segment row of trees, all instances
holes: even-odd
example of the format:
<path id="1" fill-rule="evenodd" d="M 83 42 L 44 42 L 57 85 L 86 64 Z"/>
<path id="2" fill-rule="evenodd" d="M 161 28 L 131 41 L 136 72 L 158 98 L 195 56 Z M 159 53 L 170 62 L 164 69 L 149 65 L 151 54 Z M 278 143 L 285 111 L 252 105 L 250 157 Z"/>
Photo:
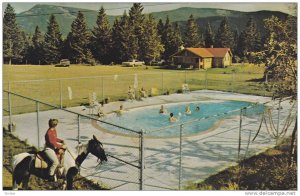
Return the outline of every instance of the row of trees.
<path id="1" fill-rule="evenodd" d="M 202 32 L 192 14 L 185 25 L 182 30 L 177 22 L 171 23 L 167 16 L 165 23 L 160 19 L 157 24 L 152 14 L 146 15 L 143 14 L 143 6 L 139 3 L 134 3 L 128 14 L 125 11 L 121 18 L 116 18 L 112 27 L 110 27 L 107 16 L 103 7 L 99 10 L 96 23 L 92 30 L 88 29 L 84 14 L 79 11 L 77 16 L 71 25 L 71 30 L 67 37 L 63 39 L 59 26 L 54 15 L 50 16 L 47 28 L 47 32 L 43 35 L 38 26 L 37 26 L 33 35 L 27 35 L 21 30 L 16 21 L 16 15 L 13 7 L 8 3 L 4 13 L 3 25 L 4 57 L 5 62 L 39 64 L 51 64 L 56 63 L 62 58 L 66 58 L 70 59 L 72 63 L 92 63 L 96 61 L 103 64 L 108 64 L 112 62 L 118 63 L 132 59 L 136 59 L 143 60 L 148 63 L 156 59 L 163 59 L 168 60 L 170 56 L 180 50 L 180 47 L 224 47 L 231 48 L 235 56 L 244 57 L 248 57 L 249 52 L 255 52 L 261 50 L 261 38 L 254 21 L 251 17 L 246 26 L 245 30 L 240 33 L 231 30 L 228 19 L 225 17 L 221 23 L 216 33 L 213 32 L 210 23 L 207 24 L 202 34 L 198 32 Z"/>

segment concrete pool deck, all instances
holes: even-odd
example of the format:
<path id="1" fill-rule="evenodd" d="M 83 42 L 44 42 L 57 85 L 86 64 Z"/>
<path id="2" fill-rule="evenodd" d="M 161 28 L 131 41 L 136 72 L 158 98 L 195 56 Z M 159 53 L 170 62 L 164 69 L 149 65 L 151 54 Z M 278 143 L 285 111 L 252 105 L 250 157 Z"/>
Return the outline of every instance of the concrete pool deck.
<path id="1" fill-rule="evenodd" d="M 179 156 L 179 138 L 145 138 L 145 156 L 144 181 L 144 190 L 163 190 L 178 189 L 180 183 L 182 187 L 189 182 L 203 180 L 209 176 L 225 168 L 236 164 L 238 153 L 238 148 L 239 116 L 234 116 L 222 121 L 211 131 L 196 135 L 183 137 L 182 144 L 182 160 L 181 180 L 179 183 L 179 165 L 180 161 Z M 36 113 L 32 113 L 17 115 L 13 115 L 13 122 L 17 124 L 15 134 L 22 140 L 27 140 L 29 144 L 38 146 L 38 141 L 42 147 L 44 134 L 47 129 L 47 123 L 49 118 L 58 118 L 60 122 L 58 128 L 58 136 L 65 139 L 71 151 L 77 144 L 78 125 L 77 124 L 77 115 L 72 114 L 59 110 L 39 112 L 39 126 L 40 133 L 38 138 L 36 123 Z M 95 157 L 89 155 L 87 160 L 82 164 L 81 175 L 93 180 L 101 182 L 114 190 L 139 190 L 139 170 L 133 166 L 124 164 L 117 160 L 110 157 L 107 163 L 98 168 L 94 168 L 98 164 Z M 146 98 L 141 101 L 134 101 L 114 102 L 104 105 L 104 112 L 107 113 L 118 110 L 121 103 L 126 110 L 127 109 L 152 105 L 157 105 L 180 102 L 185 102 L 215 100 L 233 100 L 263 103 L 270 101 L 272 98 L 208 90 L 192 91 L 187 94 L 176 94 Z M 115 156 L 134 165 L 138 165 L 139 153 L 139 139 L 134 137 L 126 137 L 102 131 L 98 129 L 94 121 L 87 119 L 81 119 L 80 132 L 80 140 L 84 142 L 89 140 L 93 134 L 104 144 L 105 149 L 108 154 Z M 249 138 L 253 138 L 260 124 L 261 114 L 253 117 L 243 117 L 242 138 L 240 157 L 246 157 L 260 152 L 275 145 L 276 141 L 269 134 L 265 126 L 263 125 L 260 133 L 254 142 L 249 142 Z M 284 126 L 284 119 L 289 115 L 290 103 L 286 101 L 281 104 L 282 108 L 280 115 L 280 127 Z M 67 108 L 78 113 L 86 114 L 87 110 L 83 110 L 83 107 Z M 277 119 L 277 110 L 272 110 L 273 119 Z M 3 116 L 3 124 L 8 124 L 8 118 Z M 286 136 L 291 133 L 292 127 L 287 132 Z M 269 103 L 270 106 L 275 103 Z"/>

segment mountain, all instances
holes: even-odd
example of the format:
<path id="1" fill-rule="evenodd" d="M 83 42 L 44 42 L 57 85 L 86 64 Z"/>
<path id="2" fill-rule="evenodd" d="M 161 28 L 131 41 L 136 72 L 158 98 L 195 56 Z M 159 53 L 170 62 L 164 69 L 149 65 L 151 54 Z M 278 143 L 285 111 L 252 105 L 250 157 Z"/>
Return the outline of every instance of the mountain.
<path id="1" fill-rule="evenodd" d="M 209 21 L 213 29 L 217 29 L 220 23 L 224 16 L 227 16 L 233 30 L 237 29 L 239 33 L 243 30 L 249 18 L 252 17 L 256 20 L 257 25 L 262 34 L 264 33 L 263 20 L 272 16 L 272 15 L 276 16 L 280 18 L 285 18 L 289 15 L 281 12 L 269 11 L 248 12 L 244 12 L 229 10 L 209 8 L 196 8 L 184 7 L 168 11 L 156 12 L 150 13 L 155 17 L 157 21 L 161 18 L 164 22 L 168 15 L 171 22 L 178 21 L 182 27 L 188 19 L 191 13 L 197 21 L 200 26 L 200 30 L 204 30 L 205 24 Z M 41 4 L 43 5 L 36 5 L 29 10 L 21 13 L 17 15 L 17 22 L 26 33 L 33 34 L 34 30 L 37 25 L 40 27 L 41 31 L 45 33 L 47 29 L 48 21 L 51 13 L 55 14 L 57 20 L 61 31 L 64 37 L 66 37 L 70 30 L 71 24 L 77 15 L 78 11 L 80 11 L 85 15 L 87 22 L 88 27 L 92 30 L 94 25 L 95 27 L 98 11 L 76 8 Z M 119 16 L 109 16 L 108 14 L 108 19 L 112 27 L 112 25 L 116 17 L 121 17 Z"/>
<path id="2" fill-rule="evenodd" d="M 27 33 L 33 34 L 36 26 L 38 25 L 43 33 L 47 32 L 48 21 L 51 14 L 54 14 L 58 23 L 60 27 L 61 32 L 65 38 L 70 31 L 72 23 L 77 16 L 78 12 L 81 11 L 84 15 L 86 19 L 88 26 L 91 30 L 96 23 L 96 19 L 98 14 L 98 11 L 84 9 L 68 7 L 58 6 L 52 5 L 38 4 L 31 8 L 30 10 L 17 14 L 17 21 L 23 30 Z M 114 16 L 107 16 L 111 24 L 112 24 L 115 18 Z"/>
<path id="3" fill-rule="evenodd" d="M 201 31 L 203 32 L 207 22 L 210 22 L 212 29 L 216 31 L 219 27 L 221 22 L 225 16 L 227 17 L 231 26 L 232 30 L 238 30 L 239 33 L 245 28 L 246 24 L 250 17 L 254 18 L 256 22 L 258 30 L 263 34 L 265 33 L 264 24 L 264 19 L 269 18 L 273 15 L 281 19 L 284 19 L 289 15 L 284 13 L 276 11 L 266 11 L 248 12 L 244 12 L 229 10 L 209 8 L 196 8 L 185 7 L 174 10 L 161 12 L 155 12 L 151 14 L 158 20 L 161 19 L 165 22 L 166 17 L 169 17 L 170 21 L 175 22 L 173 21 L 178 21 L 179 25 L 183 27 L 191 14 L 195 18 L 199 26 Z"/>

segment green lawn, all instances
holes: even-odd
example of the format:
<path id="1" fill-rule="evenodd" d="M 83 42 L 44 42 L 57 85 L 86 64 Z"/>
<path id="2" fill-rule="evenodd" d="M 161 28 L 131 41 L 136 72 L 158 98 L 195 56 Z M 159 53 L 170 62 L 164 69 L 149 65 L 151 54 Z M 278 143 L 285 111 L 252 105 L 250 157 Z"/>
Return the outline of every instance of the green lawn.
<path id="1" fill-rule="evenodd" d="M 66 107 L 87 104 L 92 93 L 95 92 L 99 101 L 108 98 L 112 101 L 126 99 L 128 87 L 134 85 L 136 78 L 138 82 L 138 90 L 142 87 L 147 90 L 149 96 L 152 88 L 157 89 L 157 94 L 171 93 L 180 92 L 183 83 L 188 83 L 191 90 L 209 89 L 260 95 L 271 95 L 263 89 L 263 84 L 254 81 L 262 78 L 264 69 L 262 66 L 248 65 L 236 65 L 226 68 L 217 68 L 206 70 L 177 70 L 161 69 L 157 67 L 144 66 L 138 67 L 106 66 L 95 66 L 73 65 L 69 67 L 56 67 L 52 65 L 45 66 L 23 65 L 3 65 L 3 89 L 8 90 L 9 87 L 11 91 L 49 103 L 57 105 L 60 105 L 62 97 L 62 104 Z M 35 110 L 36 104 L 32 101 L 12 96 L 13 109 L 14 113 L 26 112 Z M 7 93 L 3 94 L 3 103 L 4 109 L 8 109 Z M 72 90 L 72 99 L 69 99 L 69 90 Z M 48 109 L 46 106 L 40 105 L 40 109 Z M 236 71 L 232 75 L 232 70 Z"/>

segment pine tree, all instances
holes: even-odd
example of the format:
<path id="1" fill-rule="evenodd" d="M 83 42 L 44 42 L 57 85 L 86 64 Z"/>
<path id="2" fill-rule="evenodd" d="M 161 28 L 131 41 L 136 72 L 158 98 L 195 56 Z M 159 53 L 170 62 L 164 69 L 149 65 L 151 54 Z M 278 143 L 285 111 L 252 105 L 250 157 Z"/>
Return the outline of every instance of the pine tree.
<path id="1" fill-rule="evenodd" d="M 238 47 L 239 55 L 242 57 L 246 57 L 251 52 L 255 52 L 260 51 L 261 47 L 261 38 L 260 34 L 257 29 L 256 24 L 253 18 L 251 17 L 247 23 L 246 28 L 242 31 L 240 35 L 238 44 L 237 49 Z"/>
<path id="2" fill-rule="evenodd" d="M 214 45 L 214 37 L 213 32 L 211 28 L 211 26 L 209 22 L 208 21 L 206 25 L 205 36 L 205 47 L 208 48 L 209 48 Z"/>
<path id="3" fill-rule="evenodd" d="M 175 22 L 173 26 L 173 37 L 172 44 L 173 42 L 172 47 L 173 45 L 172 51 L 171 53 L 173 54 L 179 51 L 181 46 L 182 46 L 183 42 L 181 34 L 180 28 L 178 24 L 178 22 Z"/>
<path id="4" fill-rule="evenodd" d="M 217 33 L 215 37 L 215 46 L 218 48 L 233 48 L 234 44 L 234 38 L 233 33 L 230 28 L 228 19 L 229 18 L 225 17 L 224 18 L 221 22 L 220 27 L 218 29 Z"/>
<path id="5" fill-rule="evenodd" d="M 152 61 L 160 57 L 160 56 L 164 49 L 163 50 L 163 46 L 161 43 L 160 38 L 158 34 L 157 25 L 154 18 L 150 13 L 148 16 L 148 17 L 145 22 L 144 30 L 144 35 L 142 39 L 141 40 L 141 52 L 142 60 L 144 60 L 146 64 L 148 64 Z"/>
<path id="6" fill-rule="evenodd" d="M 89 32 L 87 27 L 85 18 L 83 14 L 79 11 L 75 20 L 72 22 L 71 27 L 71 31 L 68 36 L 67 41 L 68 39 L 68 45 L 70 48 L 69 55 L 69 59 L 74 63 L 79 63 L 77 64 L 86 63 L 93 63 L 93 57 L 90 49 L 89 49 L 91 33 Z"/>
<path id="7" fill-rule="evenodd" d="M 92 50 L 95 57 L 98 61 L 102 63 L 107 64 L 111 61 L 110 55 L 112 44 L 112 38 L 111 31 L 107 16 L 106 17 L 105 11 L 103 7 L 102 6 L 98 13 L 96 24 L 92 32 L 93 36 L 92 37 Z"/>
<path id="8" fill-rule="evenodd" d="M 161 39 L 164 46 L 164 52 L 162 56 L 164 60 L 166 60 L 173 54 L 173 50 L 172 50 L 174 46 L 173 47 L 173 42 L 172 42 L 174 34 L 173 32 L 172 25 L 171 26 L 169 18 L 167 15 L 166 21 L 164 25 Z"/>
<path id="9" fill-rule="evenodd" d="M 130 27 L 132 35 L 132 39 L 130 43 L 130 57 L 133 59 L 140 58 L 139 54 L 140 54 L 141 39 L 143 38 L 144 31 L 143 26 L 144 28 L 143 22 L 144 24 L 144 16 L 142 13 L 143 9 L 144 9 L 141 3 L 134 3 L 132 7 L 130 8 L 129 13 L 129 19 Z"/>
<path id="10" fill-rule="evenodd" d="M 44 47 L 43 51 L 44 55 L 43 60 L 44 58 L 44 63 L 49 64 L 53 64 L 59 62 L 61 58 L 61 53 L 63 45 L 62 39 L 62 35 L 60 32 L 59 26 L 54 15 L 52 14 L 50 17 L 49 22 L 47 27 L 47 31 L 45 35 L 44 36 Z"/>
<path id="11" fill-rule="evenodd" d="M 130 44 L 131 40 L 132 42 L 133 36 L 131 33 L 132 30 L 129 24 L 129 18 L 125 10 L 120 20 L 120 22 L 117 18 L 114 23 L 112 31 L 113 39 L 113 47 L 112 51 L 114 52 L 114 61 L 120 63 L 123 61 L 128 61 L 131 57 Z"/>
<path id="12" fill-rule="evenodd" d="M 39 26 L 36 26 L 35 31 L 32 37 L 32 44 L 29 50 L 30 50 L 29 59 L 30 63 L 35 64 L 40 64 L 44 62 L 43 57 L 43 52 L 44 38 L 39 28 Z"/>
<path id="13" fill-rule="evenodd" d="M 23 57 L 22 62 L 23 63 L 27 64 L 30 63 L 30 49 L 32 46 L 32 42 L 31 38 L 32 39 L 30 35 L 26 35 L 26 34 L 23 30 L 22 32 L 22 37 L 24 38 L 22 38 L 24 41 L 24 47 L 22 52 L 21 55 Z"/>
<path id="14" fill-rule="evenodd" d="M 121 55 L 122 54 L 121 49 L 121 30 L 120 23 L 118 18 L 116 18 L 113 25 L 112 30 L 112 50 L 111 50 L 113 53 L 114 54 L 111 59 L 113 63 L 120 63 L 122 62 Z"/>
<path id="15" fill-rule="evenodd" d="M 189 19 L 188 19 L 186 27 L 184 43 L 185 47 L 200 47 L 202 46 L 201 39 L 200 39 L 198 26 L 193 16 L 194 15 L 190 15 Z"/>
<path id="16" fill-rule="evenodd" d="M 164 31 L 164 25 L 162 19 L 159 19 L 159 21 L 157 25 L 157 28 L 159 36 L 162 38 Z"/>
<path id="17" fill-rule="evenodd" d="M 9 4 L 8 4 L 4 12 L 3 21 L 3 51 L 4 63 L 5 61 L 11 64 L 12 62 L 16 63 L 20 62 L 23 58 L 22 53 L 24 53 L 24 36 L 22 36 L 22 33 L 16 21 L 16 16 L 14 8 Z"/>

